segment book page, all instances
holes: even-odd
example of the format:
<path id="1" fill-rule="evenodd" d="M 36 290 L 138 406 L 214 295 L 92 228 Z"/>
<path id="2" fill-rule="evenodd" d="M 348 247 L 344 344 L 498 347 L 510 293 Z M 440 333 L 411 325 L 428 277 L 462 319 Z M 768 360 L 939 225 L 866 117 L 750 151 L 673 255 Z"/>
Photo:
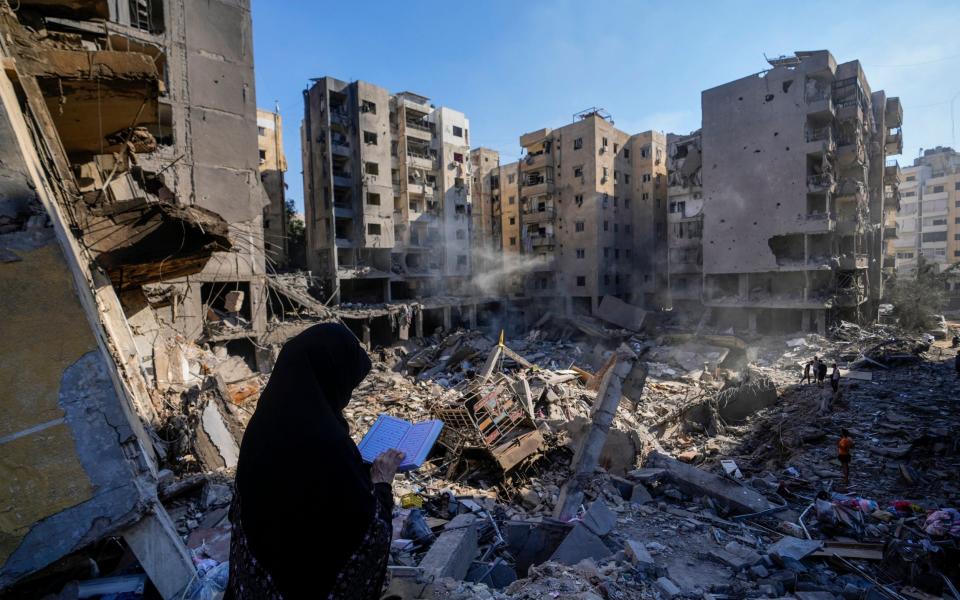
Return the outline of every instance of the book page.
<path id="1" fill-rule="evenodd" d="M 407 432 L 398 449 L 406 455 L 401 465 L 405 466 L 418 464 L 422 460 L 432 447 L 436 437 L 434 433 L 436 426 L 436 421 L 427 421 L 412 425 Z"/>
<path id="2" fill-rule="evenodd" d="M 378 456 L 387 450 L 393 448 L 398 448 L 405 435 L 411 427 L 409 423 L 403 420 L 385 415 L 381 415 L 371 428 L 358 446 L 362 457 L 366 462 L 371 462 Z"/>

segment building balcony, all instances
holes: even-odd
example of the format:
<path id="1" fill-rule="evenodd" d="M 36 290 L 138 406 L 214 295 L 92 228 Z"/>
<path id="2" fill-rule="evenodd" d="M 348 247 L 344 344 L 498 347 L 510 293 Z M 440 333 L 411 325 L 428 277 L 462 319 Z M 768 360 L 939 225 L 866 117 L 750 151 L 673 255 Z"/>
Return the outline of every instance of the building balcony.
<path id="1" fill-rule="evenodd" d="M 806 131 L 804 151 L 808 154 L 820 154 L 834 152 L 836 149 L 836 142 L 834 138 L 832 127 L 821 127 L 819 128 L 808 128 Z"/>
<path id="2" fill-rule="evenodd" d="M 815 213 L 811 214 L 798 216 L 794 226 L 791 227 L 791 232 L 809 234 L 828 233 L 834 230 L 836 226 L 836 222 L 834 216 L 828 213 Z"/>
<path id="3" fill-rule="evenodd" d="M 668 236 L 668 248 L 687 248 L 699 246 L 702 244 L 702 237 L 680 237 L 672 235 L 672 234 Z"/>
<path id="4" fill-rule="evenodd" d="M 844 271 L 850 271 L 867 269 L 869 261 L 868 255 L 864 254 L 844 254 L 839 259 L 839 270 Z"/>
<path id="5" fill-rule="evenodd" d="M 407 192 L 412 195 L 433 197 L 435 193 L 435 188 L 431 185 L 427 183 L 421 183 L 407 183 Z"/>
<path id="6" fill-rule="evenodd" d="M 407 164 L 412 167 L 418 168 L 430 171 L 437 169 L 437 164 L 435 159 L 429 155 L 408 151 L 406 155 L 407 157 Z"/>
<path id="7" fill-rule="evenodd" d="M 556 211 L 554 207 L 547 207 L 541 210 L 534 210 L 524 211 L 521 216 L 522 223 L 533 223 L 545 221 L 552 221 L 556 216 Z"/>
<path id="8" fill-rule="evenodd" d="M 862 122 L 864 119 L 864 114 L 861 104 L 855 100 L 847 100 L 836 105 L 835 114 L 837 119 L 841 121 L 851 121 Z"/>
<path id="9" fill-rule="evenodd" d="M 352 156 L 352 150 L 348 142 L 333 140 L 331 143 L 331 153 L 339 156 L 350 157 Z"/>
<path id="10" fill-rule="evenodd" d="M 902 172 L 898 163 L 895 162 L 891 165 L 886 165 L 884 173 L 884 185 L 899 186 L 902 180 Z"/>
<path id="11" fill-rule="evenodd" d="M 531 271 L 536 272 L 547 272 L 555 270 L 556 263 L 555 258 L 550 255 L 545 255 L 547 256 L 538 257 L 538 259 L 533 261 L 530 267 Z"/>
<path id="12" fill-rule="evenodd" d="M 536 154 L 527 154 L 520 162 L 521 170 L 526 171 L 535 170 L 543 167 L 547 165 L 549 155 L 545 152 L 540 152 Z"/>
<path id="13" fill-rule="evenodd" d="M 901 131 L 897 130 L 896 132 L 887 135 L 885 145 L 885 150 L 888 155 L 898 155 L 902 153 L 903 149 L 903 140 Z"/>
<path id="14" fill-rule="evenodd" d="M 815 193 L 820 193 L 832 191 L 834 184 L 834 179 L 832 174 L 826 173 L 818 174 L 808 175 L 807 180 L 807 184 L 808 192 Z"/>
<path id="15" fill-rule="evenodd" d="M 543 195 L 552 192 L 554 185 L 552 180 L 540 179 L 536 183 L 523 185 L 520 189 L 520 194 L 521 198 L 524 198 Z"/>
<path id="16" fill-rule="evenodd" d="M 352 218 L 354 215 L 354 211 L 352 205 L 340 204 L 334 204 L 334 218 Z"/>
<path id="17" fill-rule="evenodd" d="M 350 238 L 340 237 L 335 237 L 335 244 L 337 248 L 353 248 L 353 242 Z"/>
<path id="18" fill-rule="evenodd" d="M 420 140 L 427 141 L 427 142 L 431 141 L 433 137 L 433 133 L 429 128 L 410 122 L 406 122 L 404 132 L 406 136 Z"/>
<path id="19" fill-rule="evenodd" d="M 544 234 L 542 235 L 531 236 L 528 238 L 532 247 L 542 247 L 553 246 L 555 243 L 555 234 Z"/>
<path id="20" fill-rule="evenodd" d="M 885 112 L 885 116 L 886 126 L 891 128 L 896 127 L 902 127 L 903 110 L 899 97 L 891 97 L 886 99 Z"/>
<path id="21" fill-rule="evenodd" d="M 330 112 L 330 123 L 336 125 L 343 127 L 349 127 L 352 123 L 352 119 L 349 113 L 345 111 L 339 111 L 335 110 Z"/>
<path id="22" fill-rule="evenodd" d="M 346 187 L 348 188 L 353 186 L 353 178 L 351 173 L 340 171 L 333 171 L 332 176 L 334 186 L 341 187 Z"/>
<path id="23" fill-rule="evenodd" d="M 806 99 L 807 105 L 807 112 L 808 116 L 819 120 L 831 119 L 835 114 L 835 110 L 829 90 L 823 90 L 825 91 L 809 94 Z"/>
<path id="24" fill-rule="evenodd" d="M 837 160 L 837 164 L 843 167 L 864 163 L 866 159 L 866 148 L 859 136 L 855 136 L 851 139 L 847 140 L 842 140 L 838 143 L 836 152 Z"/>

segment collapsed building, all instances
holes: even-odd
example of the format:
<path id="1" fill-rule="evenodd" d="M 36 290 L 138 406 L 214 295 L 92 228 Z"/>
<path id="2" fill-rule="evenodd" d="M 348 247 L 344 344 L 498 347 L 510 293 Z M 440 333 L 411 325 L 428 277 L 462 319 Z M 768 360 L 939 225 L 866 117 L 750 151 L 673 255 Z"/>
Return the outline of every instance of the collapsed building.
<path id="1" fill-rule="evenodd" d="M 886 182 L 896 180 L 896 166 L 886 166 L 886 157 L 902 152 L 902 108 L 898 98 L 872 91 L 858 60 L 838 64 L 828 51 L 814 51 L 769 61 L 773 68 L 702 92 L 702 124 L 704 212 L 703 239 L 704 302 L 714 321 L 753 331 L 791 330 L 823 332 L 835 319 L 872 319 L 877 313 L 882 286 Z"/>
<path id="2" fill-rule="evenodd" d="M 0 589 L 96 541 L 112 535 L 126 543 L 164 597 L 174 597 L 197 573 L 157 494 L 158 477 L 167 446 L 159 435 L 162 388 L 190 377 L 178 340 L 209 342 L 250 353 L 266 326 L 267 303 L 263 243 L 263 192 L 258 171 L 250 5 L 244 1 L 51 2 L 26 0 L 0 6 L 0 146 L 2 170 L 0 248 L 4 294 L 3 336 L 9 341 L 0 363 L 6 385 L 0 395 L 0 463 L 3 515 L 0 519 Z"/>
<path id="3" fill-rule="evenodd" d="M 702 281 L 703 247 L 702 240 L 704 204 L 702 182 L 702 155 L 700 131 L 686 135 L 669 134 L 667 138 L 668 148 L 667 164 L 668 174 L 667 255 L 667 273 L 670 302 L 674 309 L 698 310 L 702 308 Z"/>

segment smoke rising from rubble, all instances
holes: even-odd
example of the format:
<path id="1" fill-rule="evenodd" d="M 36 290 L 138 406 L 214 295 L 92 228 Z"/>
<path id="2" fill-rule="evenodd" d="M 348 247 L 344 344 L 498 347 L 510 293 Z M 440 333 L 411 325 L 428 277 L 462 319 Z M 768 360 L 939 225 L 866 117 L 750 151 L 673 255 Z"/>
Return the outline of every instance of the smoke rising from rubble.
<path id="1" fill-rule="evenodd" d="M 535 257 L 517 254 L 498 253 L 486 248 L 473 249 L 474 263 L 474 270 L 471 285 L 476 294 L 480 295 L 493 296 L 502 294 L 509 278 L 524 276 L 533 270 L 541 261 Z"/>

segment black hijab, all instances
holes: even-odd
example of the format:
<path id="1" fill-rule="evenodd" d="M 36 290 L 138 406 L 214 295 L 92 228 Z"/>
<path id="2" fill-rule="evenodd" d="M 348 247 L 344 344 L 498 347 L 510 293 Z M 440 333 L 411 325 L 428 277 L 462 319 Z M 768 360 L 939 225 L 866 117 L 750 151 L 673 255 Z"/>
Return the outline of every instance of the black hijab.
<path id="1" fill-rule="evenodd" d="M 270 573 L 277 588 L 287 598 L 326 597 L 338 572 L 359 544 L 374 515 L 375 504 L 369 471 L 351 438 L 342 410 L 348 404 L 353 390 L 370 371 L 371 362 L 353 334 L 342 324 L 315 325 L 287 342 L 282 349 L 243 438 L 237 470 L 237 492 L 240 498 L 242 526 L 254 558 Z"/>

